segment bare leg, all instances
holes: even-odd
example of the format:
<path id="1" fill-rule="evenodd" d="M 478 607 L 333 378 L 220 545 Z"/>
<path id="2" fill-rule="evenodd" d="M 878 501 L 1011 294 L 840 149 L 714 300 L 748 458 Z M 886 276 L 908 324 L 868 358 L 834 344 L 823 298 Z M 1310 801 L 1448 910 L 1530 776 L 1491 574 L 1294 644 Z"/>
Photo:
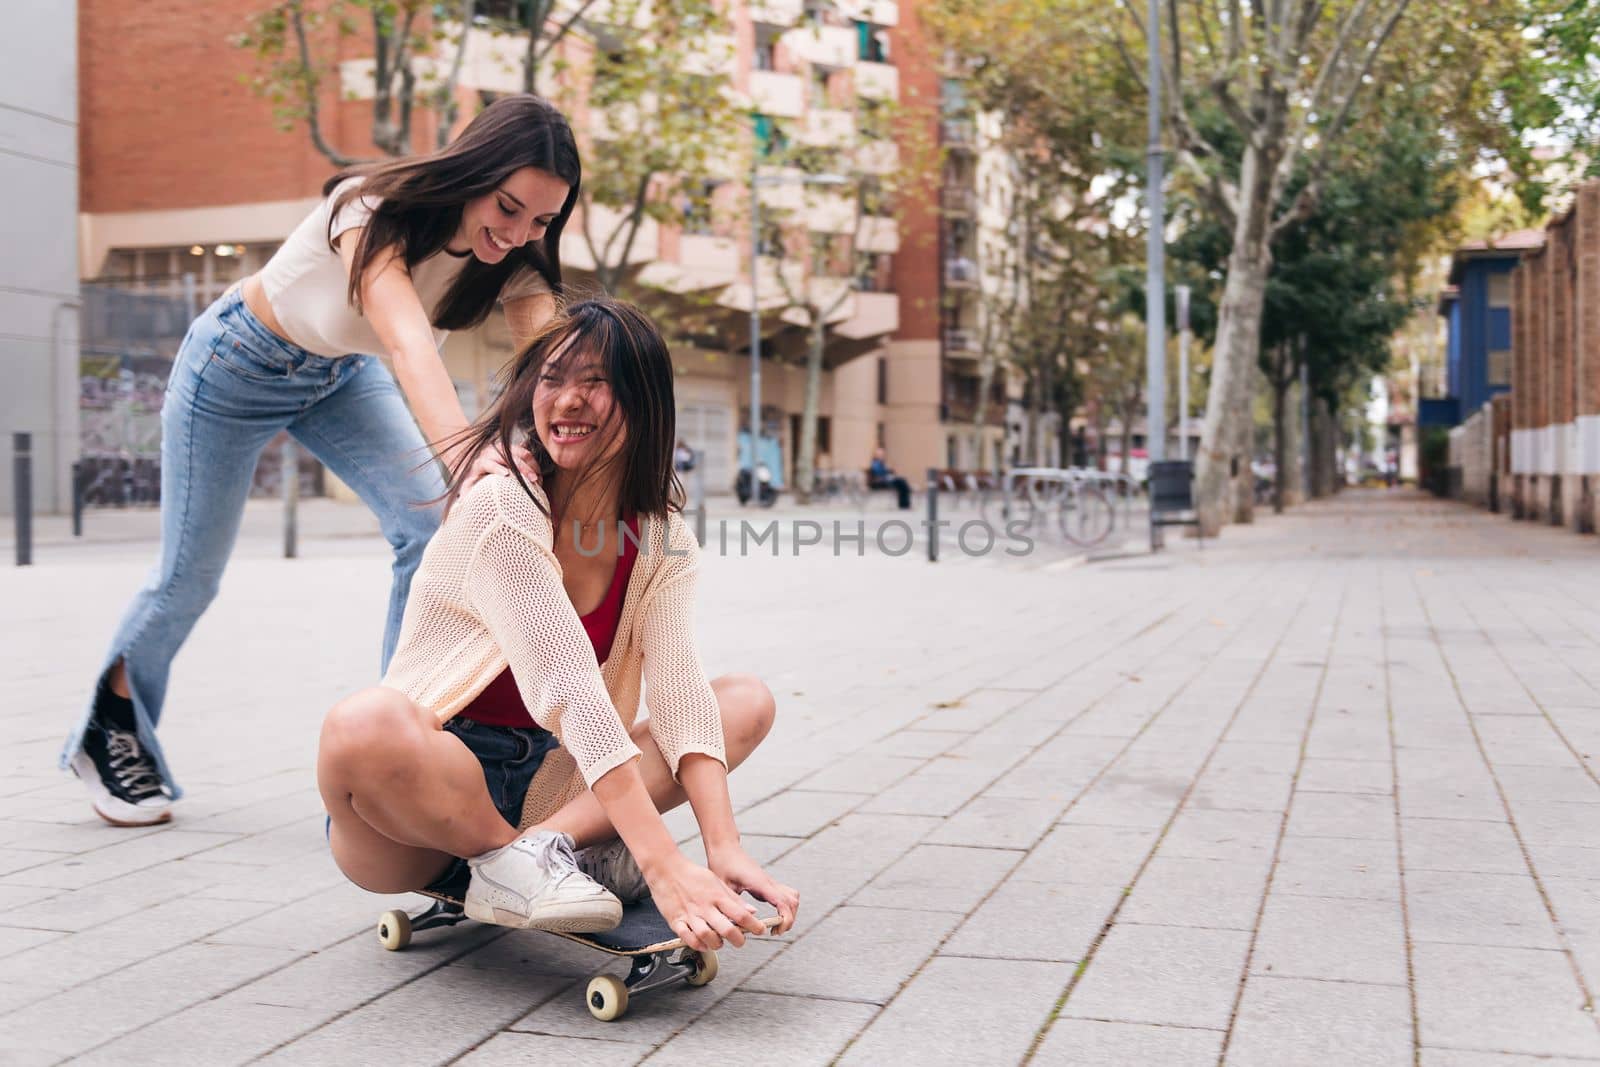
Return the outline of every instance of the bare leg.
<path id="1" fill-rule="evenodd" d="M 775 702 L 765 683 L 750 675 L 724 675 L 710 682 L 721 711 L 726 755 L 730 771 L 740 765 L 766 737 L 775 716 Z M 593 792 L 586 790 L 540 824 L 540 828 L 570 833 L 579 849 L 602 843 L 618 836 Z M 639 767 L 645 786 L 658 810 L 664 813 L 687 800 L 682 787 L 674 780 L 665 759 L 648 732 L 646 723 L 639 723 L 630 734 L 642 753 Z"/>
<path id="2" fill-rule="evenodd" d="M 119 657 L 108 671 L 108 678 L 110 689 L 116 696 L 126 699 L 131 699 L 131 693 L 126 680 L 126 675 L 123 660 Z"/>
<path id="3" fill-rule="evenodd" d="M 324 721 L 318 752 L 318 784 L 331 820 L 329 836 L 335 861 L 350 880 L 374 892 L 399 892 L 422 887 L 441 874 L 455 856 L 473 856 L 503 846 L 519 836 L 492 804 L 479 761 L 458 739 L 442 730 L 437 719 L 396 690 L 373 686 L 336 704 Z"/>

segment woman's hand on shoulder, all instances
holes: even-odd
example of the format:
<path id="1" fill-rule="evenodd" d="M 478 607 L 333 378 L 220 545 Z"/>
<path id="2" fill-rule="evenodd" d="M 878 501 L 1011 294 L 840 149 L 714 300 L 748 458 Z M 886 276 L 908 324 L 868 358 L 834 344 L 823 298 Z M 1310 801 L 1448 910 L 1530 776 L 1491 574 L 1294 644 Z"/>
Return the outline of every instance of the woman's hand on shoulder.
<path id="1" fill-rule="evenodd" d="M 775 880 L 741 848 L 735 847 L 721 850 L 708 857 L 710 868 L 735 893 L 746 892 L 778 909 L 780 921 L 774 932 L 780 934 L 788 932 L 795 922 L 799 901 L 798 891 Z"/>
<path id="2" fill-rule="evenodd" d="M 665 920 L 687 946 L 698 951 L 717 950 L 725 942 L 742 948 L 747 933 L 760 935 L 766 932 L 754 909 L 740 898 L 723 878 L 677 853 L 661 870 L 645 872 L 653 900 Z"/>
<path id="3" fill-rule="evenodd" d="M 483 448 L 474 459 L 464 475 L 460 491 L 464 495 L 481 478 L 491 475 L 512 475 L 513 464 L 529 485 L 540 485 L 541 479 L 531 451 L 521 444 L 512 446 L 511 462 L 507 463 L 506 458 L 497 445 L 491 443 Z"/>

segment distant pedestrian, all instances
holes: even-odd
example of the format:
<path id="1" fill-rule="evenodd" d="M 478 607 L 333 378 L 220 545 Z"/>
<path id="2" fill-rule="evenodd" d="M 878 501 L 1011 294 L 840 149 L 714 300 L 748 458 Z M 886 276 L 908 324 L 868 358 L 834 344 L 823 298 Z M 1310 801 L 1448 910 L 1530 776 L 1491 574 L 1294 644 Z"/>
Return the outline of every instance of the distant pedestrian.
<path id="1" fill-rule="evenodd" d="M 458 464 L 467 420 L 438 351 L 449 331 L 477 326 L 502 301 L 514 339 L 523 344 L 550 317 L 561 282 L 558 242 L 577 198 L 582 169 L 572 130 L 558 110 L 536 96 L 500 98 L 475 117 L 451 144 L 435 154 L 349 168 L 325 182 L 322 201 L 259 272 L 226 292 L 191 326 L 174 362 L 162 413 L 162 541 L 159 561 L 126 612 L 60 760 L 86 783 L 96 813 L 116 826 L 166 822 L 179 791 L 156 740 L 172 660 L 215 595 L 237 534 L 256 461 L 271 438 L 285 429 L 356 492 L 375 513 L 394 552 L 393 578 L 382 648 L 383 665 L 395 647 L 413 572 L 436 527 L 444 484 L 429 443 L 445 463 Z M 532 463 L 530 457 L 485 450 L 469 460 L 472 477 Z M 376 356 L 390 357 L 393 375 Z"/>

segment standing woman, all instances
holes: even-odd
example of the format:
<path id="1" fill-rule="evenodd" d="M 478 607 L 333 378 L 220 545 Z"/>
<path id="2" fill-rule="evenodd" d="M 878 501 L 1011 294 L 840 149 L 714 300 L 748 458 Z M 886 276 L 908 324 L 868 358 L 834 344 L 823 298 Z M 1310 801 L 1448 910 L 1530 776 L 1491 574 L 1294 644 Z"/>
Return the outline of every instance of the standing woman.
<path id="1" fill-rule="evenodd" d="M 502 302 L 518 348 L 550 317 L 561 286 L 559 240 L 578 196 L 581 173 L 576 141 L 561 112 L 537 96 L 520 95 L 496 101 L 475 117 L 449 146 L 432 155 L 353 167 L 326 182 L 323 202 L 301 223 L 263 269 L 220 297 L 192 324 L 175 360 L 162 411 L 162 546 L 159 560 L 122 619 L 98 677 L 89 707 L 69 738 L 60 762 L 86 782 L 95 812 L 117 826 L 166 822 L 179 795 L 156 739 L 171 661 L 216 593 L 234 543 L 258 456 L 277 433 L 285 429 L 358 494 L 377 516 L 394 553 L 393 578 L 382 648 L 383 667 L 393 653 L 413 573 L 437 524 L 445 486 L 428 442 L 451 442 L 436 457 L 452 468 L 465 463 L 470 478 L 506 467 L 493 449 L 464 458 L 466 418 L 438 351 L 449 331 L 477 326 Z M 376 354 L 389 356 L 392 374 Z"/>

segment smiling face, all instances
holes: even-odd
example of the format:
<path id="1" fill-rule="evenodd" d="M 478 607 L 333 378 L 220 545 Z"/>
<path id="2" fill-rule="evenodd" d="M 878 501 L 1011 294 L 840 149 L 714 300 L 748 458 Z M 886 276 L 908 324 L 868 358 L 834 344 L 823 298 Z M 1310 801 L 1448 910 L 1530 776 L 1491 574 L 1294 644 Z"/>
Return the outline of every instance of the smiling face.
<path id="1" fill-rule="evenodd" d="M 540 371 L 533 399 L 533 413 L 536 434 L 556 466 L 568 470 L 604 462 L 616 455 L 625 443 L 626 431 L 602 358 L 591 352 L 574 350 L 570 344 L 553 354 Z"/>
<path id="2" fill-rule="evenodd" d="M 509 175 L 494 191 L 468 201 L 463 209 L 460 229 L 450 244 L 451 250 L 458 253 L 469 252 L 483 263 L 496 264 L 517 247 L 542 240 L 550 223 L 558 217 L 570 191 L 569 185 L 557 175 L 531 167 L 523 167 Z"/>

